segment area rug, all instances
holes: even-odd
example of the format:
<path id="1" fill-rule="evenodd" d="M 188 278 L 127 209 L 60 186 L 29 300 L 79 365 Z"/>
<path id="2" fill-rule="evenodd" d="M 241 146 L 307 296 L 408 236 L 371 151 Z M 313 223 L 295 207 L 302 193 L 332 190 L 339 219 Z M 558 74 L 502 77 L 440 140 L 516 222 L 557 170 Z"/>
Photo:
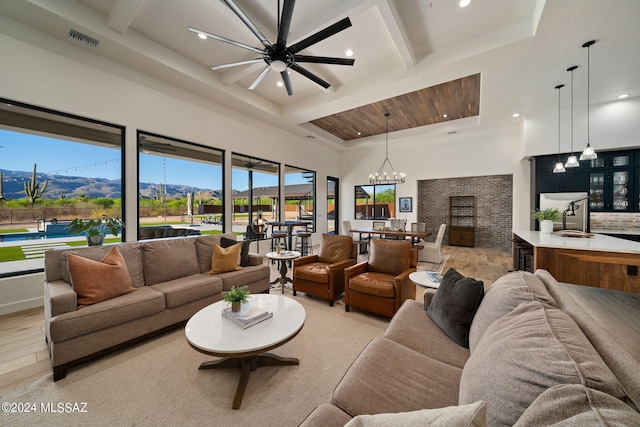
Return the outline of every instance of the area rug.
<path id="1" fill-rule="evenodd" d="M 0 424 L 4 426 L 99 426 L 128 425 L 132 426 L 197 425 L 228 426 L 297 426 L 316 406 L 329 401 L 332 392 L 350 365 L 370 340 L 382 334 L 388 323 L 388 319 L 362 312 L 345 312 L 342 306 L 329 307 L 326 301 L 299 294 L 293 298 L 290 293 L 284 296 L 298 300 L 306 310 L 306 321 L 302 330 L 293 340 L 271 352 L 280 356 L 300 358 L 300 366 L 261 367 L 252 373 L 240 409 L 234 411 L 231 406 L 239 378 L 239 370 L 198 370 L 200 363 L 214 358 L 197 352 L 188 345 L 181 328 L 104 357 L 70 369 L 66 378 L 54 383 L 51 374 L 2 392 L 2 402 L 34 405 L 19 412 L 5 412 L 0 415 Z"/>

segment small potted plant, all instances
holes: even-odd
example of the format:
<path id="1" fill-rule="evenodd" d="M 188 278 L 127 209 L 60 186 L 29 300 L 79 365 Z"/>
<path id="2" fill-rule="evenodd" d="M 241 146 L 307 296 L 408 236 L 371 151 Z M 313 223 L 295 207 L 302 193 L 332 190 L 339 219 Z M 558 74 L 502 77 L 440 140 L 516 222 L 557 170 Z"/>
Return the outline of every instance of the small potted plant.
<path id="1" fill-rule="evenodd" d="M 551 233 L 553 230 L 553 221 L 559 220 L 560 213 L 558 208 L 549 208 L 542 210 L 537 209 L 532 212 L 532 218 L 540 221 L 540 233 Z"/>
<path id="2" fill-rule="evenodd" d="M 240 311 L 242 303 L 247 303 L 250 292 L 246 285 L 239 287 L 233 286 L 230 290 L 222 293 L 225 302 L 231 303 L 231 307 L 232 311 L 236 312 Z"/>
<path id="3" fill-rule="evenodd" d="M 109 217 L 105 215 L 100 219 L 94 219 L 84 220 L 80 218 L 76 218 L 68 225 L 65 228 L 69 234 L 86 234 L 88 245 L 90 246 L 103 244 L 105 235 L 110 232 L 112 235 L 117 236 L 118 234 L 125 226 L 124 222 L 117 217 Z"/>

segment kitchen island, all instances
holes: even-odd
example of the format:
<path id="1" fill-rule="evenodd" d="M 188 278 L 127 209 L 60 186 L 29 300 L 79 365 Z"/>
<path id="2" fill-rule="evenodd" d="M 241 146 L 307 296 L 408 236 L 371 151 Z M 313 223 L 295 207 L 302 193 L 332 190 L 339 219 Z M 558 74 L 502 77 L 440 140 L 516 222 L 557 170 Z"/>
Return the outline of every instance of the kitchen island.
<path id="1" fill-rule="evenodd" d="M 558 281 L 616 290 L 640 293 L 640 243 L 595 233 L 592 237 L 565 237 L 554 234 L 549 234 L 526 230 L 513 230 L 514 268 L 530 267 L 534 270 L 540 268 L 549 271 Z M 519 261 L 530 259 L 529 265 L 525 262 Z"/>

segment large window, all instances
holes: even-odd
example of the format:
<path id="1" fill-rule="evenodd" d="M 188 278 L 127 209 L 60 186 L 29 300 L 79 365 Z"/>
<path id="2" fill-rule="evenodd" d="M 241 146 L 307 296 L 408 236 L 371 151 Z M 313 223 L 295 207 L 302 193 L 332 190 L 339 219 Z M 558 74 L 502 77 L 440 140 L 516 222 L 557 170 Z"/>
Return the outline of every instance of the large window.
<path id="1" fill-rule="evenodd" d="M 285 193 L 285 220 L 290 220 L 309 221 L 312 223 L 311 230 L 316 231 L 315 222 L 316 218 L 315 211 L 315 172 L 287 165 L 285 168 L 285 185 L 284 189 Z"/>
<path id="2" fill-rule="evenodd" d="M 140 226 L 159 225 L 169 225 L 173 227 L 198 227 L 203 234 L 222 232 L 225 219 L 223 215 L 223 151 L 209 147 L 145 132 L 138 132 L 139 166 L 139 216 Z"/>
<path id="3" fill-rule="evenodd" d="M 396 194 L 395 183 L 388 185 L 371 185 L 355 186 L 355 219 L 382 219 L 384 220 L 395 217 L 396 212 L 395 207 Z"/>
<path id="4" fill-rule="evenodd" d="M 233 220 L 234 230 L 246 232 L 248 225 L 254 223 L 260 213 L 268 221 L 279 221 L 279 203 L 280 199 L 279 188 L 279 177 L 280 165 L 270 161 L 234 153 L 232 154 Z"/>
<path id="5" fill-rule="evenodd" d="M 65 228 L 68 222 L 77 217 L 85 219 L 99 218 L 103 215 L 123 217 L 123 128 L 106 123 L 22 104 L 0 98 L 0 275 L 14 275 L 26 271 L 40 270 L 43 266 L 42 258 L 45 250 L 55 246 L 65 245 L 70 246 L 87 245 L 84 236 L 70 236 Z M 121 241 L 123 237 L 107 235 L 107 242 Z"/>

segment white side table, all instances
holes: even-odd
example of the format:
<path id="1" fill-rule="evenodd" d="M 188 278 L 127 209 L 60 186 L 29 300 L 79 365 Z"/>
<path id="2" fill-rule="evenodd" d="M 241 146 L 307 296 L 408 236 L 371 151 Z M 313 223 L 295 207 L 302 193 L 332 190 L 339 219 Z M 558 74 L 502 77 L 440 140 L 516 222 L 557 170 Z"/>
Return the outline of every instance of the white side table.
<path id="1" fill-rule="evenodd" d="M 440 285 L 440 282 L 436 282 L 431 280 L 426 274 L 428 272 L 422 271 L 417 271 L 409 274 L 409 279 L 415 284 L 423 288 L 433 288 L 437 289 Z M 434 273 L 433 271 L 428 273 Z"/>
<path id="2" fill-rule="evenodd" d="M 284 293 L 286 283 L 292 283 L 292 279 L 287 276 L 288 269 L 287 267 L 287 263 L 296 258 L 300 257 L 302 253 L 295 251 L 281 251 L 280 253 L 274 252 L 268 252 L 265 256 L 269 259 L 278 261 L 280 265 L 280 272 L 281 276 L 273 281 L 271 284 L 280 283 L 282 286 L 282 293 Z"/>

